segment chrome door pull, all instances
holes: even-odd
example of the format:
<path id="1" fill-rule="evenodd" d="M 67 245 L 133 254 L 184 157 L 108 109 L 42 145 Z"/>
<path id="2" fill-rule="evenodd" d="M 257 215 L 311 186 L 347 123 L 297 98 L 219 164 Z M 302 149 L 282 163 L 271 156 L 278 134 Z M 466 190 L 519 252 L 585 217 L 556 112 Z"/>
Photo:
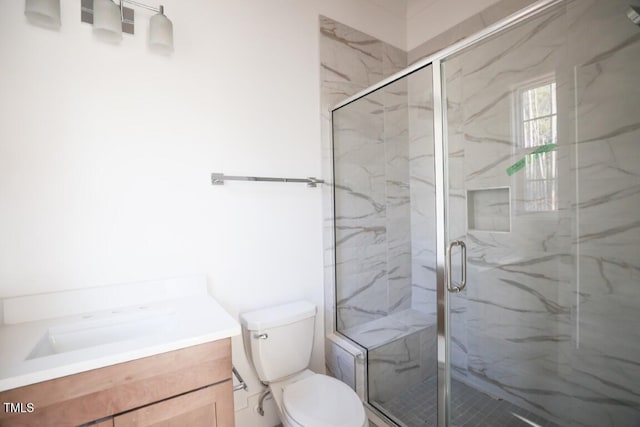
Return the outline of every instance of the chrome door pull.
<path id="1" fill-rule="evenodd" d="M 447 288 L 449 292 L 454 292 L 458 293 L 463 290 L 466 286 L 466 246 L 464 242 L 459 240 L 457 241 L 451 241 L 447 249 L 446 268 L 447 283 Z M 461 283 L 457 286 L 451 286 L 451 257 L 452 249 L 456 246 L 460 246 L 461 250 Z"/>
<path id="2" fill-rule="evenodd" d="M 253 337 L 255 339 L 259 339 L 263 340 L 268 339 L 268 334 L 266 333 L 262 333 L 260 334 L 254 334 Z"/>

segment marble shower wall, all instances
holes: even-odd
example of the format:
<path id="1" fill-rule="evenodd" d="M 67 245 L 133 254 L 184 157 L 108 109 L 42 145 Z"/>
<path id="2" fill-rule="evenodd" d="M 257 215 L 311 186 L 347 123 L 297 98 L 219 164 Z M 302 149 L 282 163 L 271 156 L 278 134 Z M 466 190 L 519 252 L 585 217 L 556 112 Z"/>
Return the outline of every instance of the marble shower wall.
<path id="1" fill-rule="evenodd" d="M 435 314 L 437 310 L 436 281 L 436 230 L 435 201 L 436 203 L 433 110 L 433 76 L 432 67 L 428 66 L 408 76 L 409 98 L 409 115 L 408 119 L 409 135 L 410 207 L 411 245 L 411 282 L 412 286 L 411 305 L 414 310 L 426 314 Z"/>
<path id="2" fill-rule="evenodd" d="M 364 132 L 358 137 L 355 133 L 351 142 L 356 145 L 369 139 L 374 141 L 369 157 L 362 160 L 369 162 L 371 170 L 362 169 L 346 170 L 346 175 L 357 182 L 362 176 L 377 191 L 369 195 L 350 193 L 348 189 L 339 186 L 336 196 L 344 202 L 354 203 L 354 212 L 365 211 L 367 224 L 361 229 L 356 228 L 349 230 L 349 211 L 343 219 L 339 240 L 346 239 L 339 256 L 342 261 L 339 266 L 335 266 L 334 215 L 334 198 L 332 185 L 322 186 L 323 195 L 325 290 L 325 317 L 327 372 L 353 387 L 362 399 L 366 399 L 366 368 L 363 351 L 333 333 L 336 329 L 354 325 L 378 317 L 393 307 L 398 310 L 410 303 L 410 285 L 403 277 L 408 269 L 404 265 L 409 255 L 405 226 L 400 219 L 404 215 L 403 172 L 407 170 L 402 164 L 406 145 L 401 125 L 407 113 L 402 87 L 397 88 L 350 113 Z M 321 15 L 319 19 L 321 76 L 321 123 L 323 166 L 323 177 L 329 184 L 333 182 L 333 161 L 331 107 L 405 67 L 407 62 L 406 53 L 377 39 Z M 335 293 L 335 272 L 337 268 L 352 285 Z M 399 147 L 384 146 L 385 126 L 387 137 L 395 139 Z M 341 302 L 338 313 L 342 323 L 335 325 L 336 311 L 336 296 Z M 346 162 L 357 162 L 357 158 L 345 153 Z M 387 187 L 401 190 L 387 197 Z M 346 132 L 354 125 L 345 121 L 343 125 Z M 384 176 L 387 162 L 390 175 L 389 180 Z M 382 108 L 385 101 L 390 103 L 385 112 Z M 379 177 L 371 175 L 372 170 L 383 175 Z M 367 304 L 368 299 L 373 299 L 374 304 Z M 364 247 L 367 241 L 374 244 Z M 387 198 L 392 206 L 387 208 Z"/>
<path id="3" fill-rule="evenodd" d="M 411 258 L 409 215 L 409 186 L 407 114 L 407 82 L 401 81 L 343 108 L 335 116 L 333 124 L 335 146 L 333 172 L 335 179 L 335 197 L 336 215 L 333 219 L 333 208 L 325 213 L 331 228 L 325 230 L 326 235 L 333 232 L 333 220 L 335 221 L 335 245 L 338 262 L 335 269 L 339 285 L 336 290 L 337 329 L 347 329 L 411 307 Z M 323 91 L 323 112 L 332 105 L 398 71 L 406 66 L 406 53 L 391 46 L 329 19 L 321 16 L 321 72 Z M 326 155 L 330 157 L 332 151 L 328 146 Z"/>
<path id="4" fill-rule="evenodd" d="M 518 128 L 519 90 L 540 77 L 547 76 L 556 81 L 558 89 L 558 115 L 561 123 L 568 111 L 567 78 L 562 73 L 562 61 L 566 56 L 564 10 L 560 7 L 445 61 L 445 72 L 448 113 L 449 199 L 449 240 L 463 239 L 467 245 L 468 285 L 463 294 L 451 295 L 452 363 L 458 378 L 552 419 L 559 418 L 557 400 L 551 395 L 565 392 L 566 387 L 558 378 L 564 347 L 571 341 L 571 294 L 575 286 L 571 250 L 572 210 L 569 190 L 561 195 L 558 209 L 544 212 L 526 211 L 526 168 L 509 176 L 507 169 L 525 155 Z M 502 188 L 508 188 L 510 230 L 474 230 L 468 207 L 468 190 L 483 191 L 489 196 Z M 562 126 L 558 139 L 558 181 L 571 180 L 570 134 L 568 126 Z M 453 272 L 458 271 L 458 265 L 454 263 Z"/>
<path id="5" fill-rule="evenodd" d="M 569 36 L 569 58 L 575 80 L 577 145 L 575 150 L 578 182 L 576 208 L 578 214 L 577 235 L 573 242 L 579 277 L 576 348 L 572 353 L 571 368 L 565 375 L 566 380 L 574 385 L 573 415 L 576 420 L 587 425 L 626 425 L 640 425 L 640 102 L 640 88 L 637 83 L 640 72 L 640 27 L 632 25 L 625 16 L 629 2 L 618 0 L 607 2 L 592 0 L 571 3 L 567 12 L 572 30 Z M 593 28 L 602 29 L 594 33 Z"/>
<path id="6" fill-rule="evenodd" d="M 519 26 L 448 59 L 445 64 L 448 123 L 450 197 L 449 202 L 449 239 L 465 239 L 468 249 L 468 290 L 451 298 L 452 313 L 453 367 L 457 377 L 567 426 L 626 426 L 640 423 L 640 285 L 640 223 L 637 216 L 640 209 L 640 121 L 640 91 L 636 83 L 640 65 L 640 29 L 626 20 L 627 1 L 568 1 Z M 542 78 L 556 81 L 558 138 L 555 153 L 557 168 L 555 209 L 534 211 L 527 204 L 535 195 L 525 190 L 532 177 L 525 168 L 510 175 L 506 170 L 524 156 L 518 115 L 520 90 L 534 86 Z M 474 230 L 467 203 L 470 190 L 489 190 L 486 195 L 497 194 L 500 188 L 509 188 L 510 230 Z"/>
<path id="7" fill-rule="evenodd" d="M 344 277 L 349 277 L 347 287 L 339 298 L 338 328 L 346 329 L 410 307 L 430 313 L 435 310 L 435 195 L 433 159 L 432 87 L 430 71 L 420 71 L 385 89 L 383 94 L 370 97 L 365 101 L 380 108 L 360 112 L 360 122 L 383 137 L 384 145 L 378 152 L 385 160 L 386 183 L 366 183 L 359 187 L 376 196 L 370 201 L 371 207 L 360 205 L 359 209 L 369 210 L 366 214 L 371 223 L 348 229 L 353 233 L 342 235 L 367 234 L 380 247 L 367 249 L 355 242 L 344 244 Z M 324 173 L 325 179 L 333 177 L 331 150 L 331 118 L 328 111 L 331 106 L 405 67 L 408 60 L 412 62 L 428 53 L 432 53 L 474 33 L 530 4 L 536 0 L 502 0 L 407 54 L 372 37 L 325 17 L 320 17 L 320 30 Z M 333 272 L 333 195 L 328 189 L 325 193 L 325 242 L 325 260 L 327 301 L 335 299 Z M 384 209 L 385 222 L 372 220 L 371 209 Z M 334 310 L 327 308 L 327 319 L 334 319 Z M 334 330 L 336 325 L 330 320 L 328 331 Z M 353 253 L 370 252 L 354 258 Z M 383 186 L 385 204 L 381 207 Z M 342 202 L 352 202 L 347 196 Z M 370 133 L 364 137 L 376 137 Z M 383 260 L 385 252 L 389 260 Z"/>
<path id="8" fill-rule="evenodd" d="M 629 3 L 623 0 L 568 0 L 536 17 L 447 59 L 444 71 L 447 99 L 450 196 L 448 231 L 450 240 L 461 238 L 467 242 L 469 279 L 467 291 L 451 296 L 452 366 L 457 378 L 566 426 L 640 426 L 640 214 L 640 84 L 640 30 L 624 16 Z M 349 328 L 383 319 L 410 309 L 422 313 L 435 312 L 433 151 L 431 81 L 426 69 L 341 110 L 335 124 L 341 139 L 336 199 L 343 208 L 336 217 L 339 259 L 344 260 L 335 268 L 348 287 L 339 291 L 338 328 Z M 509 175 L 506 170 L 532 151 L 521 146 L 518 113 L 518 93 L 542 79 L 555 80 L 557 98 L 556 207 L 545 211 L 530 210 L 526 168 Z M 376 64 L 381 43 L 329 20 L 322 22 L 323 99 L 332 99 L 322 107 L 326 178 L 332 176 L 329 107 L 383 77 Z M 327 288 L 327 301 L 334 301 L 333 245 L 325 245 Z M 333 242 L 333 204 L 325 205 L 327 241 Z M 392 360 L 405 360 L 390 345 L 391 360 L 381 349 L 378 364 L 384 368 Z M 338 356 L 344 377 L 353 383 L 348 357 Z M 388 397 L 384 375 L 369 380 L 379 384 L 380 401 Z M 508 221 L 489 222 L 491 215 L 508 216 Z M 478 205 L 469 207 L 469 195 Z"/>

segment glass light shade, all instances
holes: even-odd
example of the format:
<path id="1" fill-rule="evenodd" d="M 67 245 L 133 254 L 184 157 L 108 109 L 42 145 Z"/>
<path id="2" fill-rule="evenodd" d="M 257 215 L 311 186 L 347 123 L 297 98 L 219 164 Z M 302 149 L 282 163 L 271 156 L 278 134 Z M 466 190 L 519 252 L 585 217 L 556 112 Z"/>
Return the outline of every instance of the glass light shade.
<path id="1" fill-rule="evenodd" d="M 60 10 L 60 0 L 26 0 L 25 5 L 25 14 L 27 18 L 32 24 L 43 27 L 53 29 L 59 29 L 61 25 Z"/>
<path id="2" fill-rule="evenodd" d="M 640 6 L 635 6 L 631 5 L 627 11 L 627 15 L 630 20 L 636 25 L 640 25 Z"/>
<path id="3" fill-rule="evenodd" d="M 122 24 L 120 7 L 111 0 L 93 0 L 93 32 L 98 38 L 112 43 L 116 43 L 122 41 Z"/>
<path id="4" fill-rule="evenodd" d="M 171 54 L 173 51 L 173 24 L 163 13 L 159 13 L 151 17 L 149 27 L 149 46 L 152 51 L 167 55 Z"/>

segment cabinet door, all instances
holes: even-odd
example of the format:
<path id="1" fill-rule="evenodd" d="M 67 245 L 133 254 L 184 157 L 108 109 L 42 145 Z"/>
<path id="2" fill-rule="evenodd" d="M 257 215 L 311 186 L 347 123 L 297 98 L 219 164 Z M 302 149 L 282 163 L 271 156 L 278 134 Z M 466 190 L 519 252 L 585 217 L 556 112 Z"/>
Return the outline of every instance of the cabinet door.
<path id="1" fill-rule="evenodd" d="M 109 418 L 101 420 L 102 421 L 96 421 L 82 426 L 84 427 L 114 427 L 114 421 L 113 417 L 109 417 Z"/>
<path id="2" fill-rule="evenodd" d="M 114 417 L 114 427 L 182 427 L 186 426 L 195 427 L 234 427 L 233 393 L 231 380 L 223 383 L 204 388 L 134 410 Z"/>

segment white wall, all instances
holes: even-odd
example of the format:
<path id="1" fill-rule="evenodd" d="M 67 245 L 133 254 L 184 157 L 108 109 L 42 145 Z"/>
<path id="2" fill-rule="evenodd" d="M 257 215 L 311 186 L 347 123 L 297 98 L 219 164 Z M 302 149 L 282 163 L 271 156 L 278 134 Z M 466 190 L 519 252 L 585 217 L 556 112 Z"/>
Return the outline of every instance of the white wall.
<path id="1" fill-rule="evenodd" d="M 410 51 L 425 42 L 460 23 L 466 19 L 480 12 L 486 8 L 498 2 L 500 0 L 409 0 L 407 7 L 406 36 L 406 50 Z"/>
<path id="2" fill-rule="evenodd" d="M 404 0 L 315 0 L 321 14 L 334 19 L 342 23 L 392 45 L 406 51 L 407 31 L 407 23 Z"/>
<path id="3" fill-rule="evenodd" d="M 293 184 L 230 183 L 222 187 L 211 187 L 208 174 L 215 171 L 229 174 L 303 177 L 321 175 L 319 108 L 318 16 L 319 12 L 396 45 L 404 43 L 404 26 L 388 25 L 398 19 L 365 1 L 313 0 L 240 1 L 165 0 L 166 11 L 175 27 L 175 54 L 169 58 L 156 56 L 146 50 L 145 37 L 149 13 L 136 9 L 137 32 L 115 47 L 93 39 L 90 25 L 79 23 L 79 0 L 62 0 L 63 26 L 58 33 L 31 26 L 25 21 L 22 1 L 0 2 L 0 297 L 200 273 L 207 274 L 211 292 L 232 314 L 302 297 L 322 306 L 321 190 Z M 240 340 L 234 340 L 234 363 L 250 382 L 252 395 L 260 390 L 253 371 L 247 366 Z M 274 419 L 261 419 L 250 410 L 245 411 L 246 393 L 237 397 L 239 426 L 269 425 Z M 322 313 L 319 309 L 312 367 L 323 371 Z"/>

